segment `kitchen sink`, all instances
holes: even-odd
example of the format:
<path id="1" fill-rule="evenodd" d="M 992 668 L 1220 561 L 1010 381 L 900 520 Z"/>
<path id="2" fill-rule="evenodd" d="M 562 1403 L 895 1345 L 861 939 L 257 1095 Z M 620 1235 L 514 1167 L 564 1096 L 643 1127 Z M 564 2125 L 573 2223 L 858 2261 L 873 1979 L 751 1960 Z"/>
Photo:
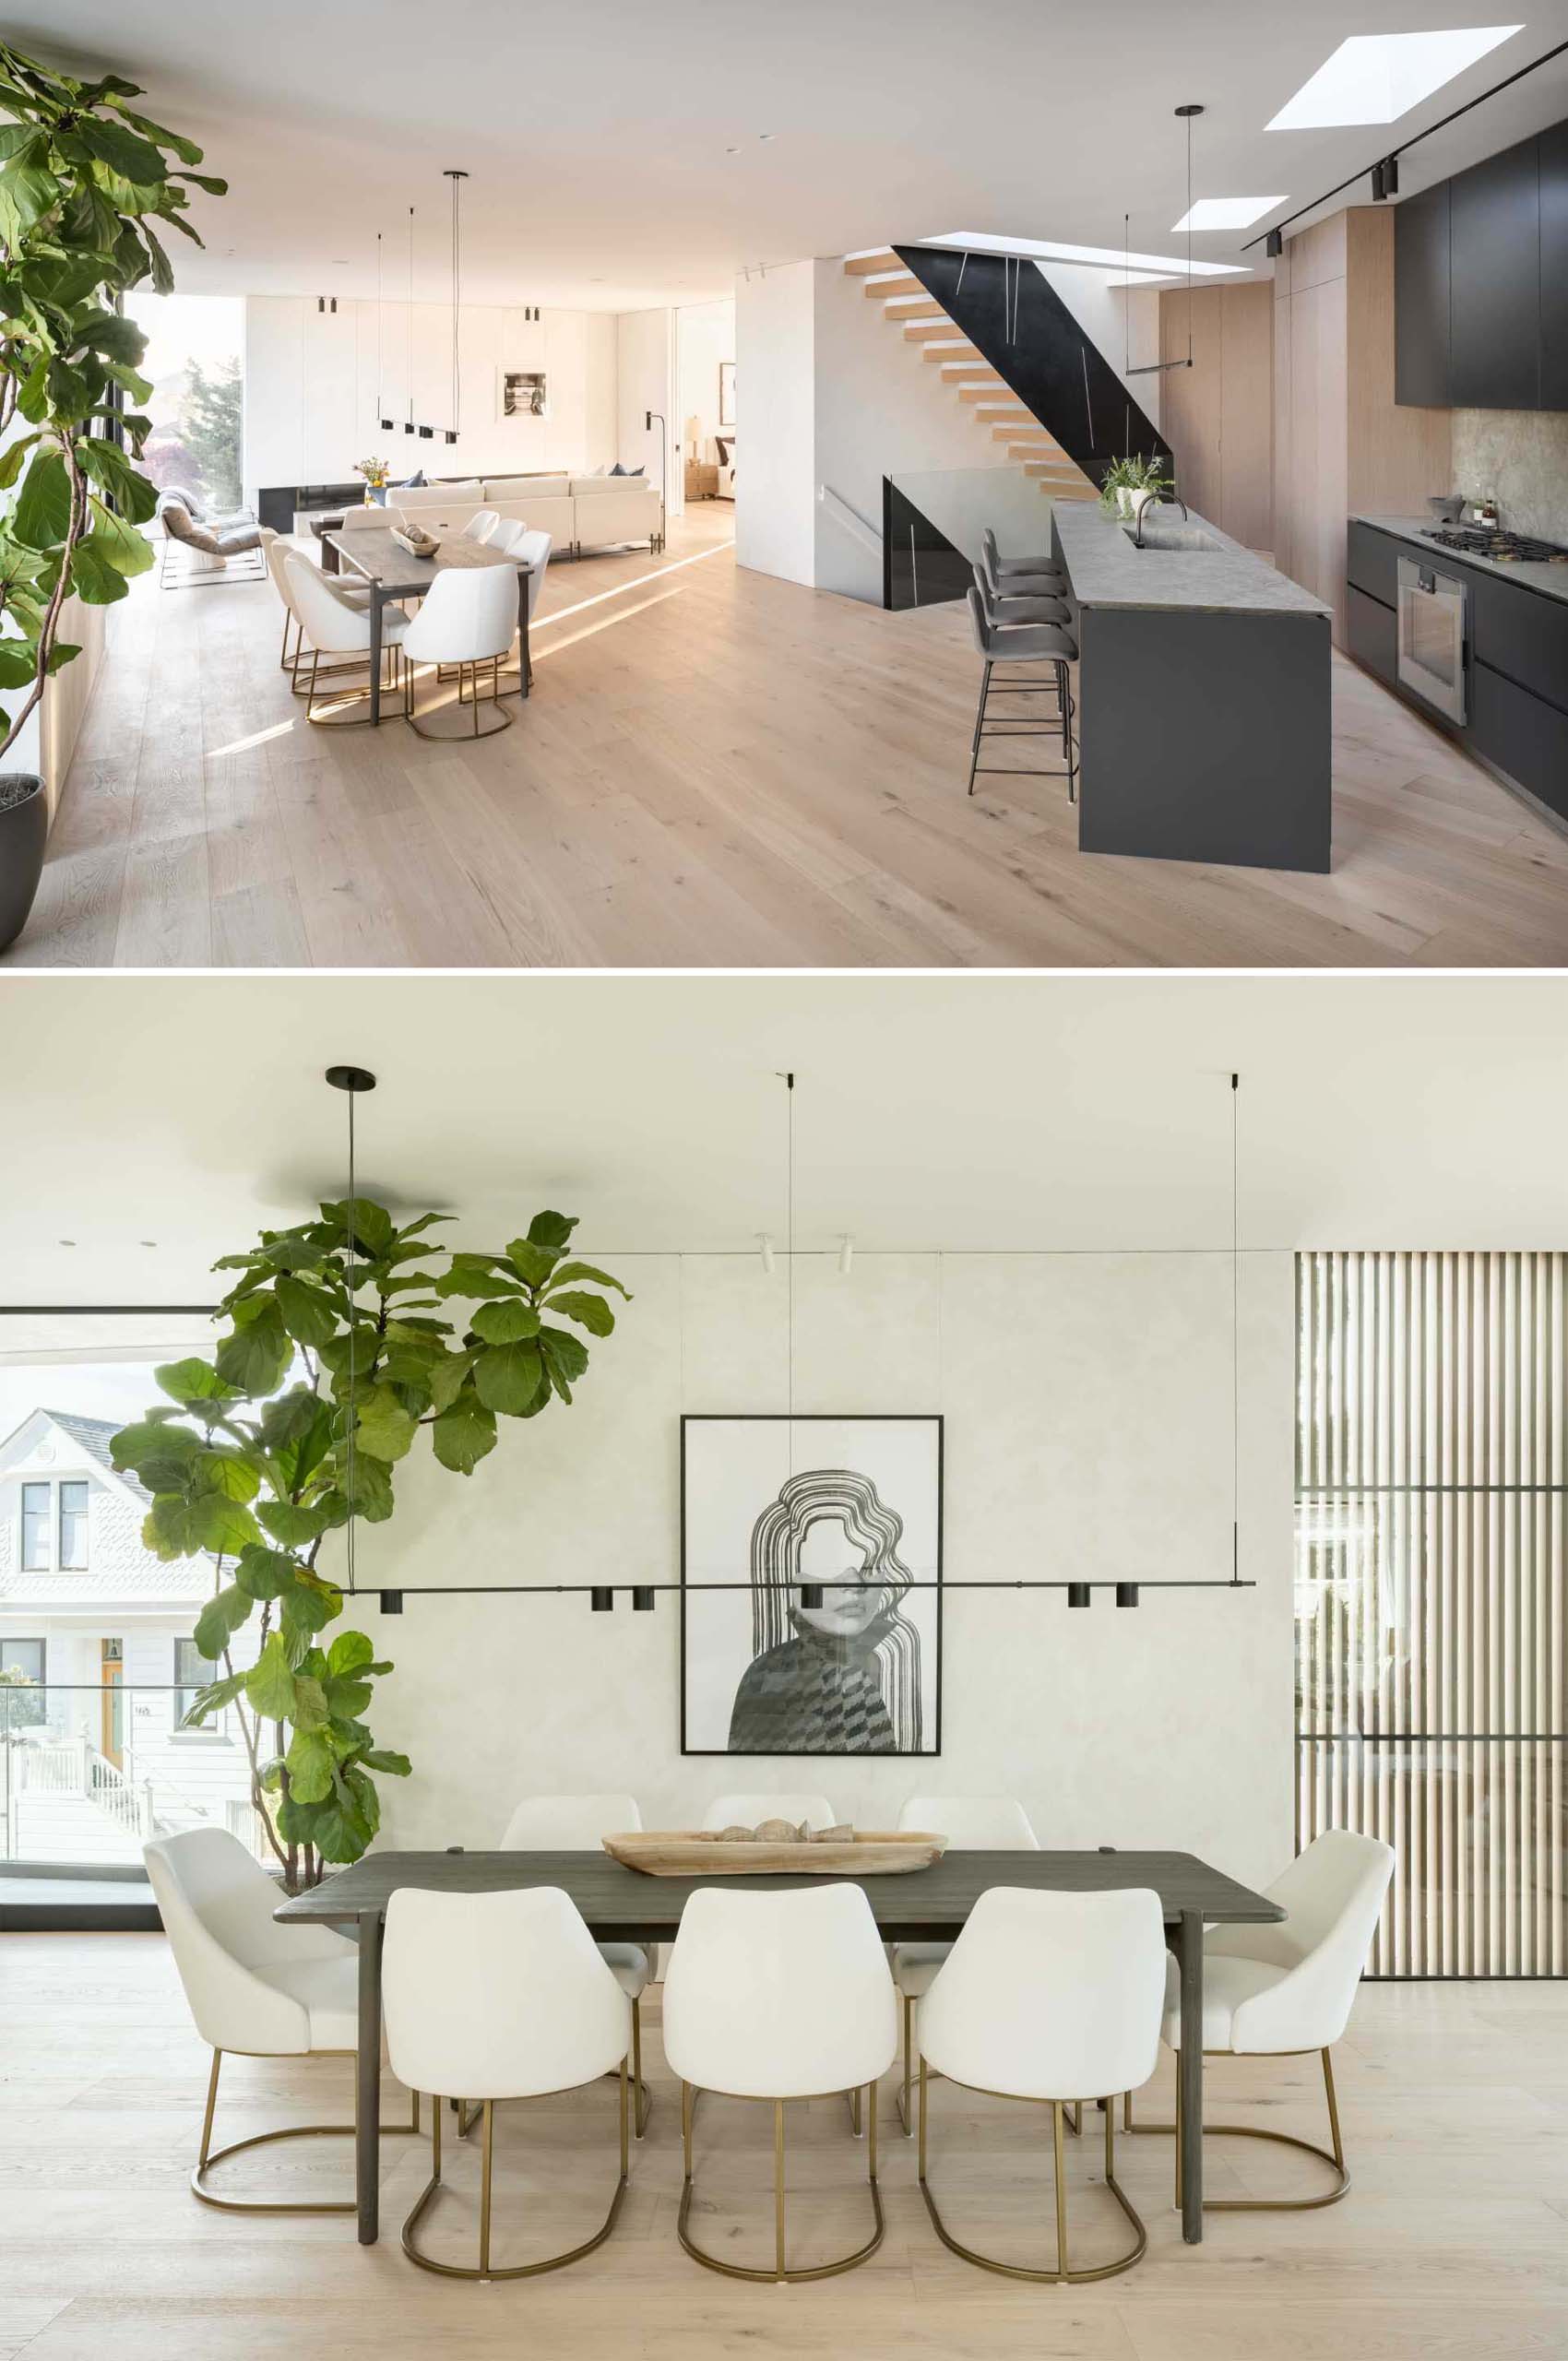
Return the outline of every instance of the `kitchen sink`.
<path id="1" fill-rule="evenodd" d="M 1135 539 L 1136 526 L 1129 523 L 1123 529 L 1134 545 L 1146 551 L 1166 551 L 1185 553 L 1223 552 L 1224 544 L 1211 535 L 1195 527 L 1146 526 L 1140 544 Z"/>

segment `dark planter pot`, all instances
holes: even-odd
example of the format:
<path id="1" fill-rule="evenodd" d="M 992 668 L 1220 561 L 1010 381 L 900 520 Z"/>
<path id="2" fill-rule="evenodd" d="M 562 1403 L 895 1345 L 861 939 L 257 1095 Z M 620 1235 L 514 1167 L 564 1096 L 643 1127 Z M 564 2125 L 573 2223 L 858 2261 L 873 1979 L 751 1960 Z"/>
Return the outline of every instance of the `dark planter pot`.
<path id="1" fill-rule="evenodd" d="M 20 934 L 30 912 L 42 871 L 47 832 L 47 805 L 42 778 L 33 774 L 0 773 L 0 952 L 4 952 Z M 25 791 L 15 801 L 18 788 Z"/>

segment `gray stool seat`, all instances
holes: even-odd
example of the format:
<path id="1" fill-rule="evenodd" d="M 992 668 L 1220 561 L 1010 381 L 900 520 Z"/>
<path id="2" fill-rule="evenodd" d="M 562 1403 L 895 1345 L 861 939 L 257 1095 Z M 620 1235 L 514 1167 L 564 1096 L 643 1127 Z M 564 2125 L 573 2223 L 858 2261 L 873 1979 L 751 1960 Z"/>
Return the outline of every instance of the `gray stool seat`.
<path id="1" fill-rule="evenodd" d="M 1077 647 L 1067 629 L 1053 622 L 1015 624 L 1004 622 L 992 631 L 986 654 L 991 662 L 1058 661 L 1076 661 Z"/>

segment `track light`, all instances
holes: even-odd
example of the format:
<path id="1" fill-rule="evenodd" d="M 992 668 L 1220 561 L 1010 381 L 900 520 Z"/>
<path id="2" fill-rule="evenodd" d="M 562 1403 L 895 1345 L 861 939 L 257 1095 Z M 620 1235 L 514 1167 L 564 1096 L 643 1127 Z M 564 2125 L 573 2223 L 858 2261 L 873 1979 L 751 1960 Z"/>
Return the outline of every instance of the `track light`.
<path id="1" fill-rule="evenodd" d="M 380 1594 L 380 1611 L 384 1616 L 401 1615 L 404 1610 L 403 1594 L 401 1590 L 383 1589 Z"/>
<path id="2" fill-rule="evenodd" d="M 773 1276 L 775 1270 L 775 1254 L 772 1236 L 766 1233 L 757 1233 L 762 1267 L 765 1275 Z"/>
<path id="3" fill-rule="evenodd" d="M 1372 169 L 1372 195 L 1374 201 L 1381 202 L 1396 196 L 1398 191 L 1398 168 L 1396 157 L 1391 156 L 1375 164 Z"/>
<path id="4" fill-rule="evenodd" d="M 851 1237 L 845 1235 L 840 1240 L 837 1267 L 839 1275 L 848 1277 L 851 1272 L 853 1253 L 853 1241 Z"/>
<path id="5" fill-rule="evenodd" d="M 1118 1608 L 1136 1608 L 1139 1604 L 1139 1584 L 1132 1582 L 1118 1582 L 1115 1587 L 1115 1603 Z"/>
<path id="6" fill-rule="evenodd" d="M 612 1587 L 604 1585 L 590 1586 L 590 1608 L 593 1612 L 610 1612 L 613 1610 L 614 1594 Z"/>
<path id="7" fill-rule="evenodd" d="M 1068 1583 L 1067 1591 L 1067 1603 L 1070 1608 L 1088 1608 L 1091 1603 L 1091 1592 L 1089 1583 L 1075 1581 Z"/>
<path id="8" fill-rule="evenodd" d="M 395 421 L 389 418 L 383 417 L 378 421 L 380 431 L 389 433 L 396 431 L 395 426 Z"/>
<path id="9" fill-rule="evenodd" d="M 632 1591 L 632 1604 L 635 1612 L 654 1612 L 656 1601 L 655 1589 L 650 1585 L 634 1585 Z"/>
<path id="10" fill-rule="evenodd" d="M 801 1585 L 801 1604 L 803 1609 L 821 1609 L 824 1605 L 824 1586 L 820 1584 L 807 1583 Z"/>
<path id="11" fill-rule="evenodd" d="M 1282 231 L 1278 229 L 1272 229 L 1265 234 L 1265 255 L 1271 258 L 1279 258 L 1283 252 L 1283 240 Z"/>

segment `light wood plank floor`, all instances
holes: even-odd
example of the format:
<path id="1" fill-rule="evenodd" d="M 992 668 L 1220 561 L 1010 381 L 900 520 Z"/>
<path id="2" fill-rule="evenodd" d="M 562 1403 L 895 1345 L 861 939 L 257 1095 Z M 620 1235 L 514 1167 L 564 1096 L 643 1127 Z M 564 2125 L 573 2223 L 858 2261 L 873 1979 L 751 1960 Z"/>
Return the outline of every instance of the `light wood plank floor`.
<path id="1" fill-rule="evenodd" d="M 279 609 L 266 583 L 161 594 L 144 582 L 122 610 L 57 823 L 37 910 L 12 959 L 64 966 L 604 966 L 1551 965 L 1568 963 L 1568 836 L 1545 824 L 1354 666 L 1335 663 L 1335 872 L 1325 879 L 1082 855 L 1060 780 L 987 778 L 973 801 L 963 793 L 977 670 L 960 608 L 897 616 L 734 567 L 729 508 L 703 503 L 674 525 L 664 562 L 636 554 L 552 567 L 541 600 L 536 694 L 511 730 L 481 747 L 425 743 L 398 722 L 333 736 L 307 727 L 277 667 Z"/>
<path id="2" fill-rule="evenodd" d="M 401 2257 L 396 2232 L 426 2169 L 424 2142 L 386 2140 L 382 2243 L 361 2249 L 350 2217 L 236 2217 L 204 2210 L 187 2192 L 208 2061 L 190 2025 L 161 1936 L 9 1937 L 0 1955 L 0 2355 L 54 2361 L 262 2361 L 304 2349 L 368 2361 L 510 2361 L 520 2352 L 575 2361 L 720 2361 L 720 2356 L 861 2356 L 863 2361 L 1072 2356 L 1078 2361 L 1518 2361 L 1568 2350 L 1568 1986 L 1366 1986 L 1337 2061 L 1352 2194 L 1324 2213 L 1212 2217 L 1201 2248 L 1184 2247 L 1171 2205 L 1170 2142 L 1121 2141 L 1121 2174 L 1150 2228 L 1149 2254 L 1126 2277 L 1078 2289 L 1025 2285 L 972 2269 L 938 2245 L 917 2189 L 912 2148 L 889 2129 L 892 2078 L 884 2088 L 885 2244 L 869 2265 L 845 2277 L 786 2290 L 719 2280 L 684 2258 L 673 2236 L 680 2180 L 679 2104 L 658 2042 L 658 1989 L 649 1995 L 647 2062 L 656 2106 L 616 2233 L 587 2261 L 543 2279 L 483 2287 L 431 2279 Z M 503 2110 L 497 2139 L 497 2263 L 562 2248 L 600 2220 L 613 2179 L 614 2096 L 608 2082 L 565 2099 Z M 1051 2248 L 1049 2139 L 1034 2109 L 934 2088 L 932 2171 L 958 2235 L 1026 2260 Z M 770 2260 L 771 2134 L 766 2110 L 709 2100 L 697 2121 L 703 2236 L 741 2260 Z M 790 2110 L 791 2237 L 806 2256 L 840 2249 L 863 2235 L 865 2150 L 836 2100 Z M 349 2116 L 348 2062 L 226 2062 L 219 2137 Z M 1321 2087 L 1309 2059 L 1213 2067 L 1214 2112 L 1317 2136 Z M 348 2194 L 348 2140 L 273 2151 L 226 2168 L 247 2193 Z M 1071 2215 L 1084 2254 L 1111 2253 L 1121 2219 L 1100 2184 L 1099 2142 L 1068 2143 Z M 1211 2142 L 1210 2193 L 1270 2193 L 1301 2180 L 1285 2153 Z M 461 2153 L 428 2229 L 435 2252 L 470 2260 L 479 2158 Z M 1169 2111 L 1169 2060 L 1146 2106 Z"/>

